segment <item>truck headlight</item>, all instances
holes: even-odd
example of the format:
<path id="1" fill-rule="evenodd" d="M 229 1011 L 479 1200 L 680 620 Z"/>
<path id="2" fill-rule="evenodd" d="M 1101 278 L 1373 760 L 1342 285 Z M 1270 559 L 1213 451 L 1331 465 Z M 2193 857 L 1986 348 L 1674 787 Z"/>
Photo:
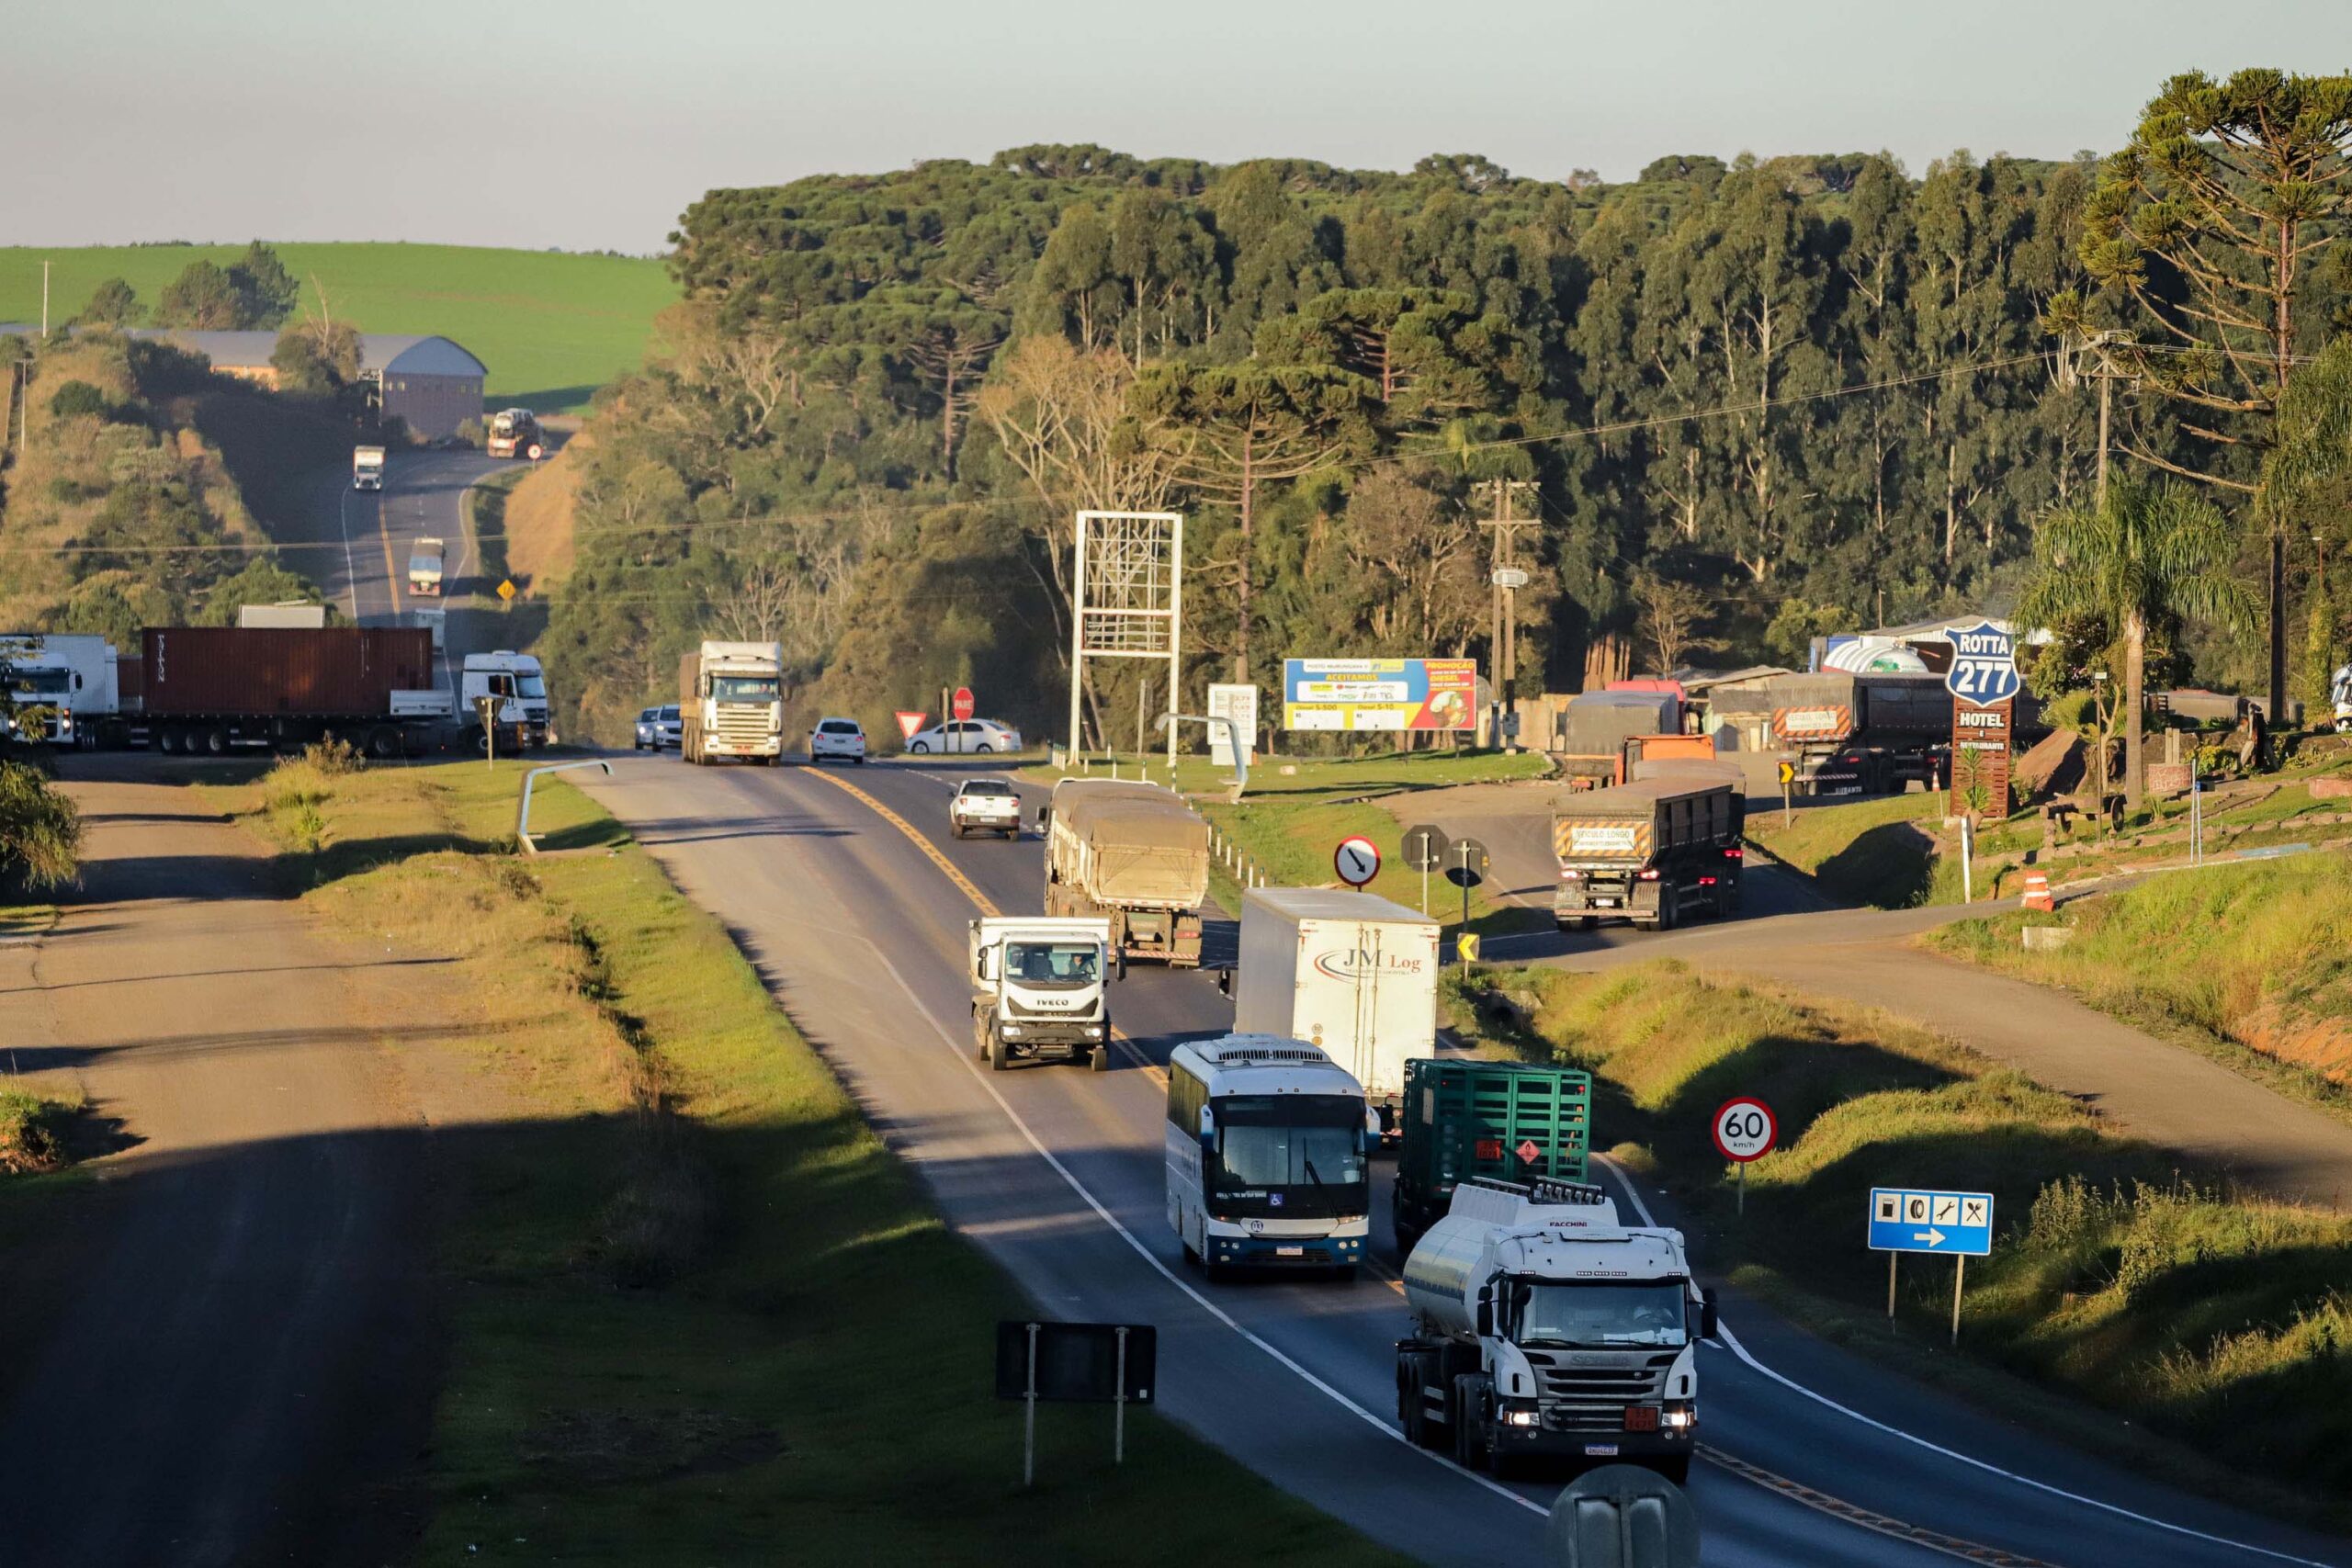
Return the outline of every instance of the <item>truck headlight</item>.
<path id="1" fill-rule="evenodd" d="M 1097 1024 L 1089 1026 L 1087 1032 L 1090 1037 L 1098 1039 L 1102 1038 L 1104 1032 L 1103 1026 Z"/>
<path id="2" fill-rule="evenodd" d="M 1668 1404 L 1661 1413 L 1661 1426 L 1667 1431 L 1686 1431 L 1695 1427 L 1696 1420 L 1695 1406 L 1686 1404 Z"/>
<path id="3" fill-rule="evenodd" d="M 1021 1026 L 1015 1024 L 1007 1023 L 1000 1025 L 1000 1032 L 1008 1037 L 1019 1036 L 1023 1032 Z"/>
<path id="4" fill-rule="evenodd" d="M 1534 1407 L 1521 1407 L 1505 1406 L 1499 1415 L 1503 1425 L 1518 1427 L 1534 1427 L 1540 1425 L 1541 1419 L 1540 1411 Z"/>

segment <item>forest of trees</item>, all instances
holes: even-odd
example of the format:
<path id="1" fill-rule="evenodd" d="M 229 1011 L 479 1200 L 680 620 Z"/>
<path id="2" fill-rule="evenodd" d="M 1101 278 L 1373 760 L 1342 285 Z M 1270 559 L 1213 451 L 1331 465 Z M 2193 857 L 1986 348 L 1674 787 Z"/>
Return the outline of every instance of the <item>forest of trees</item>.
<path id="1" fill-rule="evenodd" d="M 1036 722 L 1064 687 L 1069 516 L 1079 506 L 1175 506 L 1188 512 L 1188 678 L 1276 679 L 1284 654 L 1486 653 L 1488 479 L 1519 479 L 1536 586 L 1518 595 L 1523 688 L 1575 689 L 1597 644 L 1636 664 L 1798 657 L 1813 632 L 2012 603 L 2043 510 L 2081 501 L 2096 472 L 2100 370 L 2119 375 L 2113 446 L 2123 460 L 2199 473 L 2262 535 L 2230 484 L 2252 484 L 2261 450 L 2240 428 L 2266 406 L 2202 409 L 2177 394 L 2204 361 L 2098 346 L 2097 330 L 2138 322 L 2153 345 L 2167 285 L 2116 236 L 2135 219 L 2114 163 L 1948 156 L 1915 176 L 1885 155 L 1658 160 L 1630 184 L 1519 179 L 1478 156 L 1430 157 L 1405 175 L 1272 159 L 1228 166 L 1043 145 L 893 173 L 710 193 L 684 214 L 672 263 L 685 293 L 646 369 L 606 391 L 580 477 L 576 570 L 555 596 L 547 643 L 592 729 L 665 688 L 679 649 L 699 635 L 775 636 L 795 660 L 804 705 L 867 718 L 968 681 L 990 711 Z M 2316 351 L 2342 314 L 2346 275 L 2315 260 L 2290 279 L 2296 352 Z M 2259 637 L 2199 647 L 2200 675 L 2259 687 Z M 1099 711 L 1131 716 L 1136 705 L 1106 684 Z M 2298 589 L 2308 547 L 2286 558 Z"/>

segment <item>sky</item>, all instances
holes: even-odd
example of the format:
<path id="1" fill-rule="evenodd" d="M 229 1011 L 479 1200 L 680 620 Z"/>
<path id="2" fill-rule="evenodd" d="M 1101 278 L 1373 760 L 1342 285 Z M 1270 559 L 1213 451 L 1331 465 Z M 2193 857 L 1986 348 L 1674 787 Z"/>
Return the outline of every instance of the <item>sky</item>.
<path id="1" fill-rule="evenodd" d="M 2162 80 L 2182 70 L 2267 65 L 2310 73 L 2352 70 L 2352 0 L 558 0 L 541 5 L 418 0 L 365 6 L 328 0 L 0 0 L 0 243 L 384 239 L 655 253 L 685 205 L 710 187 L 775 184 L 812 173 L 876 171 L 1036 142 L 1096 142 L 1141 156 L 1302 156 L 1350 166 L 1405 168 L 1429 152 L 1479 152 L 1520 175 L 1557 178 L 1583 167 L 1617 180 L 1666 153 L 1893 152 L 1915 173 L 1953 149 L 2057 158 L 2117 145 Z"/>

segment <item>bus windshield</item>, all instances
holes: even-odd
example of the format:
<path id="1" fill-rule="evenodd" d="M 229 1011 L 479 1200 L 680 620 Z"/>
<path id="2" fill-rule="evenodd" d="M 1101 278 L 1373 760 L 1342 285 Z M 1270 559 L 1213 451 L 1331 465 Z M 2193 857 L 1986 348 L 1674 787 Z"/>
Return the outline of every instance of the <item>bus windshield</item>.
<path id="1" fill-rule="evenodd" d="M 1092 985 L 1098 977 L 1098 951 L 1092 943 L 1009 942 L 1006 947 L 1005 975 L 1022 985 L 1048 987 Z"/>
<path id="2" fill-rule="evenodd" d="M 1368 1213 L 1367 1171 L 1363 1152 L 1364 1102 L 1357 1098 L 1335 1095 L 1227 1096 L 1212 1100 L 1216 1130 L 1216 1159 L 1204 1162 L 1212 1211 L 1220 1214 L 1295 1215 L 1298 1217 L 1353 1216 Z"/>
<path id="3" fill-rule="evenodd" d="M 717 701 L 771 702 L 776 699 L 779 687 L 778 678 L 772 676 L 731 675 L 718 674 L 712 677 L 711 694 Z"/>
<path id="4" fill-rule="evenodd" d="M 1682 1281 L 1542 1282 L 1521 1287 L 1510 1337 L 1520 1345 L 1598 1348 L 1678 1348 L 1687 1343 L 1686 1290 Z"/>

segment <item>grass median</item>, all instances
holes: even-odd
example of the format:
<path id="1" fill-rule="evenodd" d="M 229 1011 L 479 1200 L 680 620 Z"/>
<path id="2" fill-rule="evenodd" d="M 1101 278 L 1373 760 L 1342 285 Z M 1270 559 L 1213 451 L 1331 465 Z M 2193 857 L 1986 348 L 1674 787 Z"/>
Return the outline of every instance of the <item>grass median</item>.
<path id="1" fill-rule="evenodd" d="M 1517 1002 L 1523 1026 L 1456 990 L 1448 1003 L 1457 1027 L 1532 1056 L 1583 1066 L 1596 1074 L 1595 1138 L 1673 1193 L 1702 1258 L 1833 1336 L 2156 1473 L 2309 1515 L 2313 1498 L 2331 1499 L 2340 1524 L 2352 1471 L 2352 1216 L 2237 1197 L 2221 1179 L 2146 1145 L 2109 1136 L 2083 1106 L 1887 1015 L 1815 1005 L 1768 987 L 1708 981 L 1670 962 L 1589 976 L 1543 968 L 1495 972 L 1490 985 Z M 1993 1191 L 1998 1225 L 1994 1253 L 1969 1267 L 1962 1356 L 1943 1350 L 1953 1272 L 1943 1262 L 1908 1261 L 1892 1330 L 1885 1323 L 1886 1265 L 1860 1244 L 1871 1185 Z M 1745 1215 L 1735 1215 L 1730 1170 L 1711 1147 L 1711 1114 L 1736 1091 L 1760 1095 L 1780 1119 L 1780 1147 L 1749 1168 Z M 2124 1426 L 2045 1393 L 2078 1394 L 2174 1441 L 2146 1445 Z"/>
<path id="2" fill-rule="evenodd" d="M 672 1563 L 889 1559 L 946 1563 L 1227 1561 L 1348 1564 L 1396 1560 L 1156 1416 L 1131 1421 L 1127 1465 L 1110 1466 L 1108 1411 L 1051 1407 L 1042 1416 L 1037 1489 L 1019 1491 L 1018 1411 L 989 1397 L 994 1322 L 1029 1310 L 994 1266 L 948 1229 L 712 917 L 688 903 L 600 807 L 560 783 L 538 793 L 533 826 L 554 852 L 525 863 L 504 852 L 520 768 L 510 763 L 356 771 L 312 758 L 220 795 L 281 845 L 313 906 L 348 931 L 456 960 L 455 995 L 471 1010 L 460 1070 L 480 1114 L 440 1138 L 449 1349 L 429 1467 L 430 1511 L 420 1560 Z"/>

